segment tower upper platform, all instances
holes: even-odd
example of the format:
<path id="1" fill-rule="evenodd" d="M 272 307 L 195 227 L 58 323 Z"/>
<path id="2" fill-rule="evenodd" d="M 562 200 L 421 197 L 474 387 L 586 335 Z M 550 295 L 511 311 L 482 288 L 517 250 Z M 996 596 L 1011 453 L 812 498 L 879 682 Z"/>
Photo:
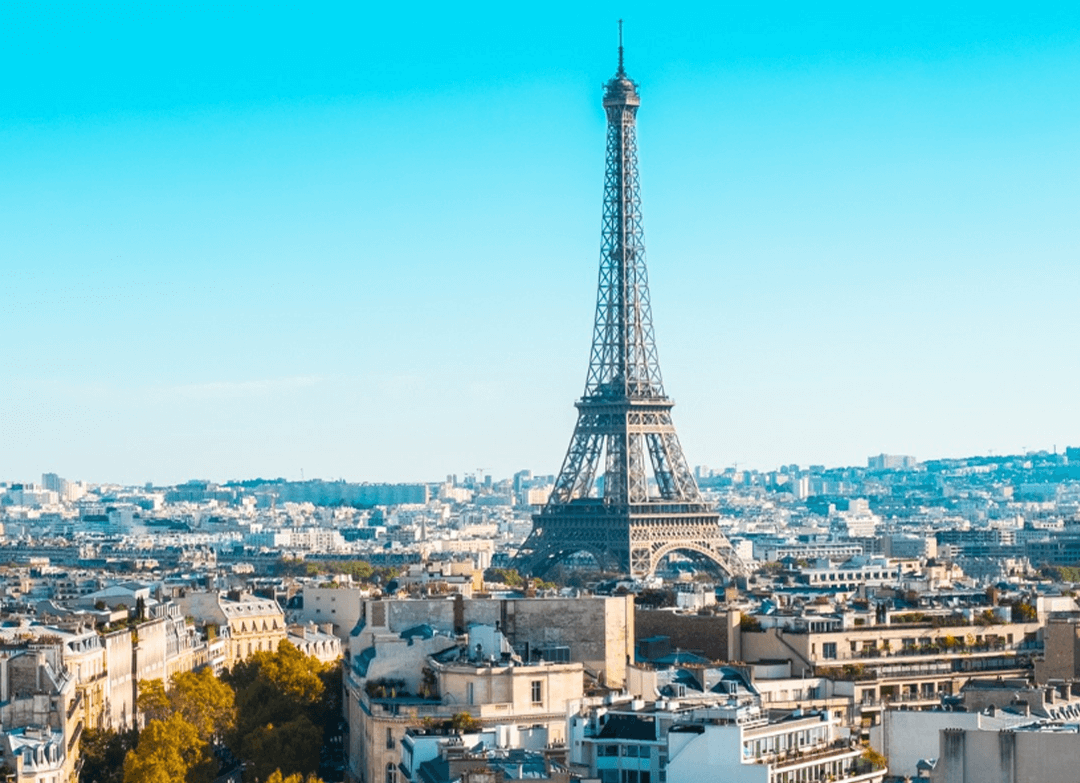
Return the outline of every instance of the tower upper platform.
<path id="1" fill-rule="evenodd" d="M 620 19 L 619 33 L 620 41 L 618 56 L 618 68 L 614 77 L 605 84 L 605 90 L 603 104 L 605 108 L 630 106 L 635 107 L 640 106 L 640 99 L 637 92 L 637 84 L 627 76 L 624 66 L 624 52 L 622 42 L 622 24 Z"/>

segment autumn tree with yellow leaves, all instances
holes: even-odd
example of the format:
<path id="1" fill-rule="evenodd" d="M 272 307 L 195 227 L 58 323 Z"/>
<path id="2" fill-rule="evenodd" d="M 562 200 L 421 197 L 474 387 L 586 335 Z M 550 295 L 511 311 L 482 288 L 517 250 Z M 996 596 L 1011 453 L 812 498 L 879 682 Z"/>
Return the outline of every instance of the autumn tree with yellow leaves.
<path id="1" fill-rule="evenodd" d="M 278 783 L 322 783 L 315 777 L 320 761 L 320 751 L 327 739 L 338 731 L 341 718 L 341 671 L 338 665 L 324 665 L 283 641 L 277 652 L 258 652 L 219 678 L 209 668 L 174 675 L 167 688 L 162 680 L 140 681 L 137 708 L 146 724 L 134 749 L 128 750 L 122 765 L 122 783 L 210 783 L 219 773 L 219 762 L 213 748 L 227 745 L 235 757 L 244 761 L 246 779 Z M 92 768 L 99 769 L 124 746 L 103 733 L 95 740 L 94 753 L 102 758 Z"/>

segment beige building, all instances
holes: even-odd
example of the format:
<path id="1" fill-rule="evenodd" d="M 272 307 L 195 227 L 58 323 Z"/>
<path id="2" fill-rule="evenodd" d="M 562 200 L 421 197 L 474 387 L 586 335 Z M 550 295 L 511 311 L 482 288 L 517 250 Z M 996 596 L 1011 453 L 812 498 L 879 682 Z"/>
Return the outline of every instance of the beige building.
<path id="1" fill-rule="evenodd" d="M 1080 616 L 1073 614 L 1051 616 L 1047 621 L 1044 633 L 1044 657 L 1035 664 L 1036 681 L 1042 684 L 1054 680 L 1071 681 L 1080 680 Z"/>
<path id="2" fill-rule="evenodd" d="M 328 623 L 321 628 L 314 624 L 304 625 L 292 625 L 288 627 L 287 640 L 304 654 L 315 658 L 325 665 L 341 659 L 343 650 L 341 640 L 332 633 L 332 624 Z"/>
<path id="3" fill-rule="evenodd" d="M 99 728 L 103 726 L 109 697 L 106 648 L 100 635 L 96 631 L 75 625 L 71 630 L 51 629 L 42 632 L 45 636 L 39 638 L 54 639 L 61 644 L 61 667 L 74 681 L 82 715 L 86 728 Z"/>
<path id="4" fill-rule="evenodd" d="M 287 632 L 283 611 L 275 601 L 235 592 L 231 592 L 226 596 L 216 592 L 191 592 L 176 599 L 176 603 L 185 617 L 191 617 L 199 625 L 206 627 L 208 637 L 217 636 L 226 639 L 223 666 L 228 668 L 256 652 L 264 651 L 269 652 L 276 651 L 281 641 L 285 641 Z"/>
<path id="5" fill-rule="evenodd" d="M 102 720 L 102 727 L 117 730 L 133 727 L 135 718 L 135 705 L 137 682 L 134 672 L 134 649 L 131 628 L 123 628 L 103 635 L 102 641 L 106 651 L 108 696 Z"/>
<path id="6" fill-rule="evenodd" d="M 370 598 L 370 590 L 365 588 L 331 587 L 317 587 L 305 585 L 301 592 L 303 607 L 298 610 L 290 609 L 289 616 L 291 622 L 312 623 L 322 626 L 327 623 L 332 624 L 334 634 L 344 641 L 364 615 L 364 605 Z"/>
<path id="7" fill-rule="evenodd" d="M 84 728 L 81 694 L 76 687 L 76 683 L 60 662 L 60 643 L 50 640 L 44 645 L 27 642 L 0 652 L 0 745 L 3 752 L 3 763 L 13 774 L 10 783 L 74 783 L 77 776 L 78 743 Z"/>
<path id="8" fill-rule="evenodd" d="M 959 689 L 972 678 L 992 676 L 1017 677 L 1029 672 L 1041 625 L 1037 622 L 935 627 L 929 623 L 895 624 L 869 627 L 831 628 L 822 620 L 822 630 L 771 628 L 753 632 L 742 630 L 739 635 L 743 659 L 748 662 L 790 661 L 791 677 L 826 677 L 836 682 L 836 691 L 850 690 L 853 706 L 852 720 L 871 724 L 878 723 L 881 709 L 891 704 L 903 704 L 916 709 L 938 706 L 943 695 L 959 694 Z"/>
<path id="9" fill-rule="evenodd" d="M 533 749 L 564 743 L 568 704 L 583 697 L 584 672 L 581 663 L 538 663 L 526 665 L 514 655 L 502 634 L 490 626 L 472 626 L 466 639 L 435 632 L 423 624 L 398 634 L 377 635 L 370 646 L 354 656 L 345 674 L 347 717 L 349 723 L 347 769 L 348 779 L 362 783 L 396 783 L 401 756 L 400 743 L 410 727 L 439 725 L 465 713 L 483 730 L 495 730 L 503 743 L 515 742 Z"/>
<path id="10" fill-rule="evenodd" d="M 930 776 L 932 783 L 1062 783 L 1080 779 L 1080 736 L 1075 727 L 1056 723 L 1033 723 L 1026 726 L 1009 729 L 944 729 L 939 734 L 939 747 L 936 766 Z"/>
<path id="11" fill-rule="evenodd" d="M 575 598 L 466 598 L 456 595 L 448 598 L 430 599 L 375 599 L 364 602 L 362 615 L 349 639 L 350 655 L 355 656 L 372 644 L 375 637 L 384 634 L 396 634 L 424 623 L 442 632 L 463 635 L 472 624 L 496 627 L 522 658 L 552 660 L 565 654 L 565 659 L 582 663 L 587 674 L 610 688 L 623 688 L 627 662 L 634 659 L 634 599 L 632 595 L 610 597 L 594 596 Z"/>

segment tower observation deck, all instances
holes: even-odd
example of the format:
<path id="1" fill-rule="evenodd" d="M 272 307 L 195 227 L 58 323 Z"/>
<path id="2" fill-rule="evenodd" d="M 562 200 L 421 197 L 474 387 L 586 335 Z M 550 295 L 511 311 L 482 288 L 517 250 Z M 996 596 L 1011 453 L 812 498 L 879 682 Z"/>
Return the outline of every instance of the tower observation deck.
<path id="1" fill-rule="evenodd" d="M 533 529 L 517 554 L 516 565 L 520 570 L 540 577 L 559 561 L 578 552 L 590 552 L 600 568 L 639 577 L 651 575 L 665 556 L 678 550 L 736 576 L 747 570 L 719 529 L 719 516 L 704 499 L 686 462 L 670 415 L 674 403 L 664 392 L 654 337 L 643 240 L 636 140 L 636 116 L 640 101 L 636 83 L 625 74 L 620 30 L 619 65 L 615 76 L 605 84 L 603 102 L 607 120 L 607 146 L 598 291 L 592 345 L 584 394 L 577 402 L 578 420 L 554 488 L 545 507 L 533 517 Z"/>

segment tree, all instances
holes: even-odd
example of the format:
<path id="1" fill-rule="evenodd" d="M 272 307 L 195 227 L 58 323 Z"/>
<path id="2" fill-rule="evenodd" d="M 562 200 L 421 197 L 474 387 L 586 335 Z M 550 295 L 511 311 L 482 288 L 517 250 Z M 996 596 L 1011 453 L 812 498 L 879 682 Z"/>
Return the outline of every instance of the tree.
<path id="1" fill-rule="evenodd" d="M 171 706 L 162 679 L 154 679 L 152 680 L 140 680 L 138 686 L 137 708 L 147 722 L 155 720 L 162 721 L 167 719 L 171 711 Z"/>
<path id="2" fill-rule="evenodd" d="M 85 729 L 80 742 L 80 756 L 83 762 L 79 775 L 79 783 L 123 783 L 123 766 L 126 754 L 136 746 L 138 735 L 134 730 L 122 732 L 104 729 Z"/>
<path id="3" fill-rule="evenodd" d="M 232 689 L 222 681 L 207 667 L 197 672 L 185 672 L 174 675 L 168 696 L 171 706 L 196 728 L 203 742 L 213 742 L 221 739 L 236 726 L 235 694 Z"/>
<path id="4" fill-rule="evenodd" d="M 868 746 L 864 747 L 862 755 L 859 761 L 858 767 L 867 771 L 885 769 L 888 763 L 887 758 L 881 753 Z"/>
<path id="5" fill-rule="evenodd" d="M 139 682 L 138 709 L 147 721 L 156 720 L 163 721 L 176 712 L 197 729 L 201 741 L 207 743 L 219 740 L 235 726 L 236 717 L 235 698 L 233 690 L 213 674 L 209 668 L 204 668 L 198 672 L 183 672 L 172 676 L 170 689 L 166 692 L 162 679 L 144 680 Z"/>
<path id="6" fill-rule="evenodd" d="M 1032 622 L 1038 619 L 1038 614 L 1036 608 L 1029 603 L 1023 602 L 1012 604 L 1011 611 L 1011 619 L 1015 622 Z"/>
<path id="7" fill-rule="evenodd" d="M 453 715 L 451 719 L 451 727 L 455 730 L 463 732 L 470 732 L 477 731 L 481 725 L 480 721 L 475 718 L 468 712 L 460 712 Z"/>
<path id="8" fill-rule="evenodd" d="M 269 724 L 259 727 L 241 739 L 241 757 L 252 761 L 247 773 L 258 780 L 264 780 L 276 770 L 290 775 L 313 775 L 318 768 L 322 743 L 321 730 L 305 715 L 301 714 L 293 720 L 279 725 Z"/>
<path id="9" fill-rule="evenodd" d="M 276 770 L 266 779 L 266 783 L 323 783 L 322 780 L 314 775 L 308 775 L 306 779 L 299 774 L 294 774 L 284 778 L 280 770 Z"/>
<path id="10" fill-rule="evenodd" d="M 759 619 L 753 616 L 744 614 L 740 618 L 740 629 L 745 632 L 757 632 L 762 630 L 761 624 Z"/>
<path id="11" fill-rule="evenodd" d="M 299 712 L 318 702 L 322 697 L 325 687 L 320 675 L 323 666 L 315 659 L 302 653 L 293 645 L 282 641 L 276 653 L 260 652 L 237 664 L 226 676 L 226 681 L 235 689 L 238 714 L 237 730 L 241 736 L 247 734 L 256 728 L 271 723 L 283 723 L 289 721 Z"/>
<path id="12" fill-rule="evenodd" d="M 277 652 L 258 652 L 232 668 L 225 680 L 236 689 L 237 717 L 234 744 L 242 758 L 252 760 L 251 775 L 263 781 L 276 769 L 284 775 L 315 773 L 320 760 L 320 750 L 326 739 L 339 733 L 341 710 L 340 668 L 323 666 L 317 659 L 303 654 L 292 644 L 282 641 Z"/>
<path id="13" fill-rule="evenodd" d="M 525 580 L 516 569 L 494 568 L 488 568 L 484 575 L 485 581 L 500 583 L 504 584 L 512 588 L 523 587 L 525 584 Z"/>
<path id="14" fill-rule="evenodd" d="M 635 596 L 635 603 L 643 607 L 651 609 L 657 609 L 663 607 L 674 606 L 676 602 L 676 597 L 674 591 L 669 588 L 649 588 Z"/>
<path id="15" fill-rule="evenodd" d="M 190 772 L 197 768 L 202 769 L 207 767 L 207 755 L 204 743 L 199 739 L 197 730 L 179 714 L 174 714 L 166 721 L 152 720 L 140 735 L 138 746 L 127 754 L 123 766 L 123 783 L 180 783 L 187 780 Z M 212 779 L 212 772 L 210 778 L 198 776 L 200 780 Z"/>

